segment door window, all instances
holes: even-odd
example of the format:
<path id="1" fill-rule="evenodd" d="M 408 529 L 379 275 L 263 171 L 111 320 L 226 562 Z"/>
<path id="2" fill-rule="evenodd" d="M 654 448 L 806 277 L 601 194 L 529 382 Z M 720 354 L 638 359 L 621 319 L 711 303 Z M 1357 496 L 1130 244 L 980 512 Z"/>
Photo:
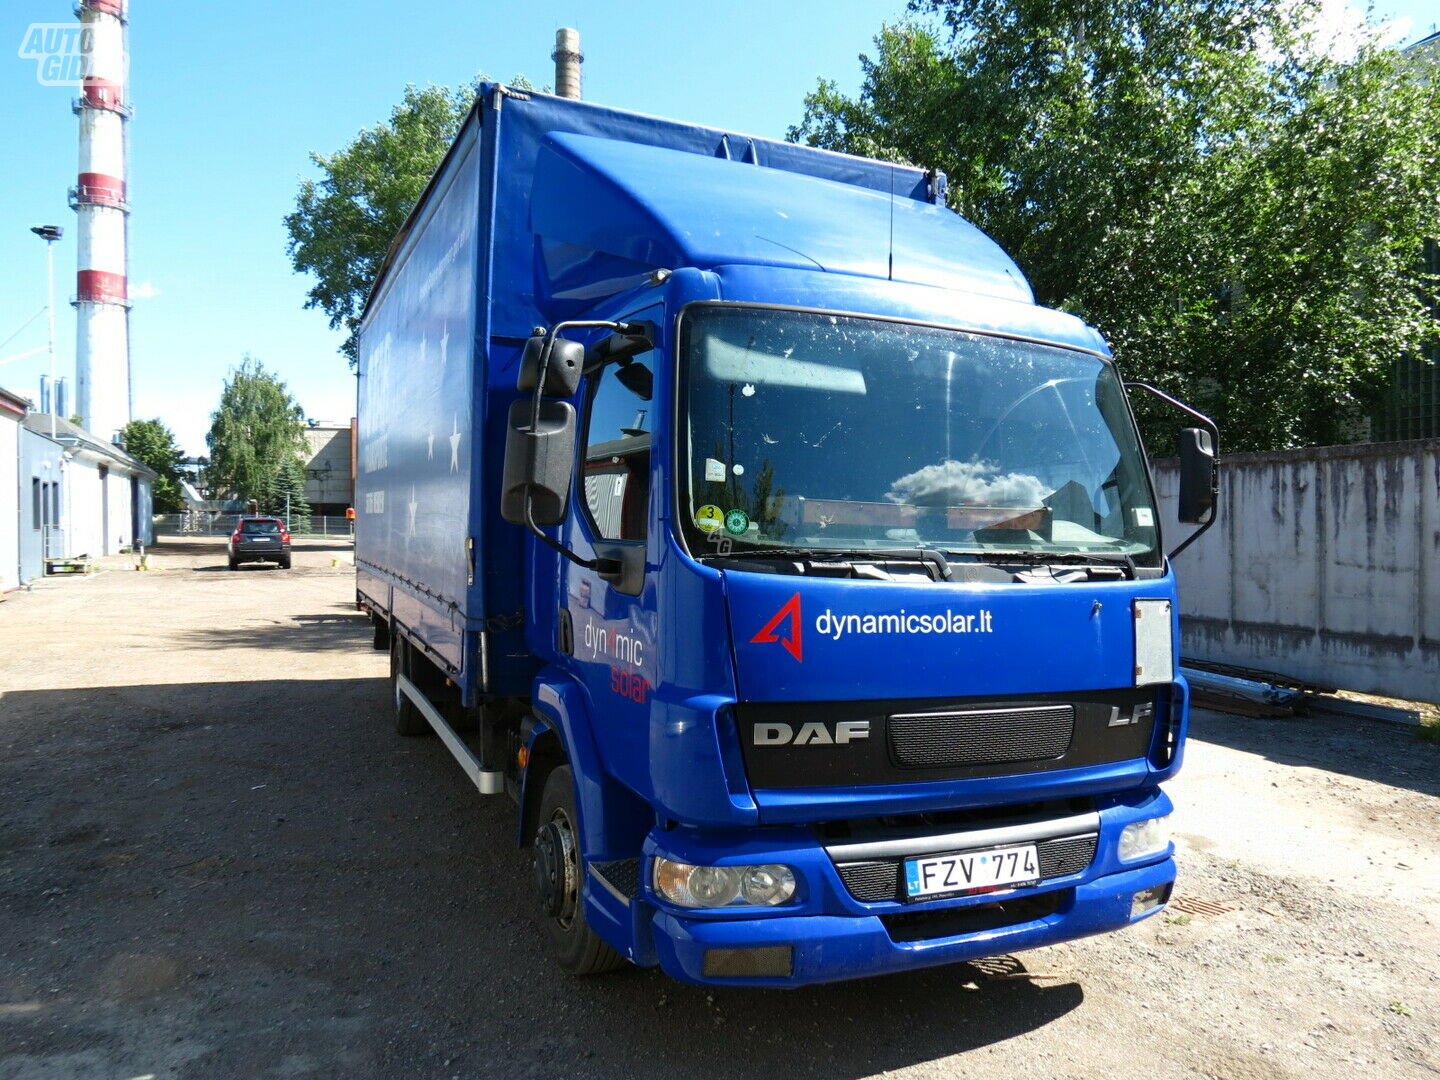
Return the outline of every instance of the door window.
<path id="1" fill-rule="evenodd" d="M 619 382 L 614 365 L 604 368 L 595 378 L 586 424 L 584 456 L 581 467 L 583 499 L 592 526 L 600 539 L 644 541 L 647 530 L 650 480 L 651 404 Z"/>

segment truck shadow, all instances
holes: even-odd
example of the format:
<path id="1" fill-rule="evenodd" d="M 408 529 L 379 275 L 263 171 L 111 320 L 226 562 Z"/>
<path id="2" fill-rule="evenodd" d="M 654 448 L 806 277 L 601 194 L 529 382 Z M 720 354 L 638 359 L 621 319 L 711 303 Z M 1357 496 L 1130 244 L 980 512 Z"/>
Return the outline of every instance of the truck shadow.
<path id="1" fill-rule="evenodd" d="M 355 611 L 352 604 L 336 604 L 333 611 L 276 618 L 264 623 L 264 611 L 257 612 L 256 619 L 243 624 L 192 629 L 176 634 L 173 639 L 175 646 L 182 649 L 219 649 L 299 650 L 305 652 L 334 651 L 353 653 L 371 648 L 371 623 L 368 615 Z M 250 568 L 242 567 L 238 573 Z"/>
<path id="2" fill-rule="evenodd" d="M 106 1074 L 143 1076 L 182 1044 L 196 1053 L 174 1076 L 277 1075 L 298 1059 L 315 1063 L 317 1076 L 745 1077 L 801 1074 L 848 1080 L 991 1046 L 1036 1030 L 1085 1005 L 1085 991 L 1066 974 L 1063 950 L 786 992 L 705 989 L 634 968 L 586 981 L 565 976 L 548 961 L 532 921 L 529 855 L 516 847 L 513 803 L 479 797 L 436 738 L 402 739 L 391 728 L 388 683 L 382 678 L 321 678 L 9 691 L 0 714 L 0 910 L 6 914 L 0 956 L 10 1000 L 35 1005 L 0 1015 L 0 1075 L 60 1075 L 74 1055 L 104 1046 Z M 319 633 L 324 648 L 368 649 L 363 619 L 337 611 L 258 631 L 214 632 L 207 644 L 219 649 Z"/>
<path id="3" fill-rule="evenodd" d="M 1189 737 L 1254 754 L 1284 765 L 1309 767 L 1440 797 L 1440 746 L 1424 743 L 1408 728 L 1362 719 L 1344 719 L 1322 716 L 1290 718 L 1248 718 L 1198 708 L 1192 713 Z"/>

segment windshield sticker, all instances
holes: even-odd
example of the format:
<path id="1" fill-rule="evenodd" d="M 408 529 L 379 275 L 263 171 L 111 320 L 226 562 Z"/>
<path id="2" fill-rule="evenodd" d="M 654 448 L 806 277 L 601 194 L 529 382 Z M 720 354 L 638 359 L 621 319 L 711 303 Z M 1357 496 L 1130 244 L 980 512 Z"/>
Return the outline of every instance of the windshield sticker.
<path id="1" fill-rule="evenodd" d="M 724 527 L 727 532 L 733 535 L 743 535 L 748 531 L 750 524 L 749 518 L 745 511 L 738 509 L 732 509 L 724 517 Z"/>
<path id="2" fill-rule="evenodd" d="M 1135 526 L 1145 528 L 1153 527 L 1153 513 L 1151 509 L 1147 507 L 1137 507 L 1132 510 Z"/>
<path id="3" fill-rule="evenodd" d="M 696 527 L 706 534 L 714 534 L 723 528 L 724 516 L 719 506 L 708 504 L 698 508 L 695 513 L 695 521 Z"/>
<path id="4" fill-rule="evenodd" d="M 743 476 L 745 470 L 743 465 L 737 463 L 732 466 L 732 471 L 735 476 Z"/>
<path id="5" fill-rule="evenodd" d="M 724 482 L 726 477 L 725 463 L 712 458 L 706 458 L 704 469 L 704 477 L 707 482 Z"/>

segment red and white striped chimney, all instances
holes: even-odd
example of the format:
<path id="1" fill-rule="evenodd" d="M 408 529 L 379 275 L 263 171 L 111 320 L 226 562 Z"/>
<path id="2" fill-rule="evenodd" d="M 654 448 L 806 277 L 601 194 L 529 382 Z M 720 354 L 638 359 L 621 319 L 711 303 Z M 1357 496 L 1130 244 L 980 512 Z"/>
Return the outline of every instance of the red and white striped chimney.
<path id="1" fill-rule="evenodd" d="M 76 409 L 84 427 L 107 441 L 131 420 L 127 275 L 129 207 L 126 188 L 128 48 L 127 35 L 128 0 L 82 0 L 75 8 L 89 46 L 90 63 L 80 98 L 73 105 L 79 120 L 79 180 L 70 194 L 70 204 L 77 214 L 78 264 L 75 305 L 77 312 L 76 365 Z"/>

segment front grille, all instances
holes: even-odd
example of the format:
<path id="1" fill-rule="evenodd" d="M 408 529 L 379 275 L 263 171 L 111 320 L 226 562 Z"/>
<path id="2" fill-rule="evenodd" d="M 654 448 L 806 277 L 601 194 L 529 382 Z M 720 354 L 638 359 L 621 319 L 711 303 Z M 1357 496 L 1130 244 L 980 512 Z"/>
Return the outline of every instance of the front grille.
<path id="1" fill-rule="evenodd" d="M 895 900 L 911 902 L 904 890 L 903 858 L 837 863 L 837 869 L 848 890 L 857 901 L 870 903 Z M 1036 845 L 1041 881 L 1066 876 L 1083 871 L 1094 859 L 1098 841 L 1096 834 L 1041 841 Z M 940 898 L 931 895 L 927 900 Z"/>
<path id="2" fill-rule="evenodd" d="M 628 901 L 638 896 L 640 889 L 640 860 L 635 858 L 604 862 L 593 862 L 589 864 L 590 871 L 611 887 L 615 892 Z"/>
<path id="3" fill-rule="evenodd" d="M 1074 708 L 1069 704 L 1060 705 L 889 716 L 887 727 L 892 754 L 899 765 L 908 768 L 935 768 L 1040 761 L 1061 757 L 1069 749 L 1074 731 Z"/>

